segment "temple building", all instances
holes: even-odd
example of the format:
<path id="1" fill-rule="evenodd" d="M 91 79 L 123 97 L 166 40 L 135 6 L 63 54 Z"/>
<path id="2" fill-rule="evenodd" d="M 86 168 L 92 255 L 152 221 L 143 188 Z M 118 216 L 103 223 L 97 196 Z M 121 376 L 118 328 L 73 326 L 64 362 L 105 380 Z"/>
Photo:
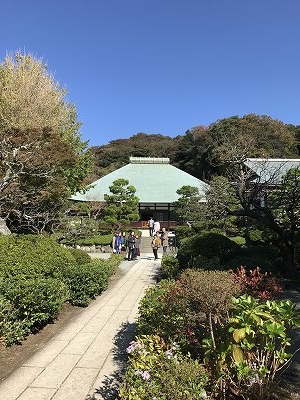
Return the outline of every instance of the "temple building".
<path id="1" fill-rule="evenodd" d="M 111 193 L 109 188 L 116 179 L 125 179 L 129 181 L 129 185 L 135 186 L 136 191 L 136 195 L 139 199 L 139 211 L 141 224 L 144 228 L 147 222 L 151 216 L 168 226 L 175 219 L 172 212 L 174 208 L 173 203 L 178 200 L 180 196 L 175 192 L 183 186 L 189 186 L 198 187 L 201 201 L 205 201 L 205 192 L 209 186 L 206 183 L 179 169 L 171 165 L 168 158 L 136 157 L 130 157 L 130 163 L 93 182 L 88 190 L 84 193 L 78 192 L 70 198 L 76 201 L 101 202 L 105 202 L 104 195 Z"/>

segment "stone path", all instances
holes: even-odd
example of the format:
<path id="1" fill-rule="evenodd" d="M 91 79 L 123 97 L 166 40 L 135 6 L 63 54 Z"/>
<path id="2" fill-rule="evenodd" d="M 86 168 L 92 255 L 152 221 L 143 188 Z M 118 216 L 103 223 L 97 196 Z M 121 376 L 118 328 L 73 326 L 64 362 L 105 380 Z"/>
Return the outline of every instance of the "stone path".
<path id="1" fill-rule="evenodd" d="M 155 278 L 160 265 L 159 261 L 154 262 L 152 254 L 147 254 L 137 261 L 123 261 L 120 266 L 123 275 L 116 283 L 112 285 L 88 307 L 74 319 L 42 349 L 27 361 L 0 385 L 0 400 L 56 400 L 115 399 L 115 393 L 114 388 L 124 367 L 124 361 L 126 354 L 126 348 L 134 336 L 136 318 L 138 314 L 138 306 L 141 299 L 144 295 L 145 289 L 156 282 Z"/>

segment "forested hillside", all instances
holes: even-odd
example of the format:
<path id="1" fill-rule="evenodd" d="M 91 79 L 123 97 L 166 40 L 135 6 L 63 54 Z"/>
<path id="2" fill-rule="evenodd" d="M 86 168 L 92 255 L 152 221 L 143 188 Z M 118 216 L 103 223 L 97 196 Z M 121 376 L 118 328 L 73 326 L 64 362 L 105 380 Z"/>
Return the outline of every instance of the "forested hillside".
<path id="1" fill-rule="evenodd" d="M 105 145 L 92 147 L 91 151 L 95 157 L 93 173 L 88 178 L 89 183 L 127 164 L 130 156 L 141 157 L 169 157 L 171 164 L 200 179 L 207 181 L 214 175 L 220 173 L 227 164 L 235 162 L 235 160 L 250 157 L 299 158 L 299 149 L 300 127 L 287 124 L 264 115 L 249 114 L 242 117 L 234 116 L 219 120 L 207 127 L 197 126 L 188 130 L 183 134 L 173 138 L 157 134 L 138 133 L 127 139 L 120 139 L 112 141 Z"/>

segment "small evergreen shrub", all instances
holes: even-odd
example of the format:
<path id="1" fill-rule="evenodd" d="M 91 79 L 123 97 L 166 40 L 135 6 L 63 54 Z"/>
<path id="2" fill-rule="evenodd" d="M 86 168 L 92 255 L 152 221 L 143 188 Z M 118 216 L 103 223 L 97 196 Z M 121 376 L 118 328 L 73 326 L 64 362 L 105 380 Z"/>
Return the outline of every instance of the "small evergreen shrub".
<path id="1" fill-rule="evenodd" d="M 197 235 L 189 238 L 183 239 L 179 248 L 177 255 L 179 262 L 181 268 L 186 268 L 193 265 L 194 259 L 197 257 L 202 256 L 208 259 L 209 258 L 215 257 L 219 259 L 221 264 L 226 261 L 234 257 L 239 252 L 240 248 L 235 242 L 222 235 L 213 233 L 204 233 L 206 234 Z"/>
<path id="2" fill-rule="evenodd" d="M 175 279 L 179 272 L 179 263 L 177 258 L 172 255 L 164 254 L 162 258 L 161 265 L 161 274 L 164 279 Z"/>
<path id="3" fill-rule="evenodd" d="M 140 303 L 139 310 L 138 326 L 137 330 L 139 335 L 156 334 L 168 341 L 169 337 L 173 340 L 181 342 L 187 338 L 183 332 L 190 324 L 189 321 L 189 316 L 187 312 L 187 302 L 182 289 L 180 282 L 176 281 L 162 280 L 156 285 L 149 288 Z"/>
<path id="4" fill-rule="evenodd" d="M 76 306 L 87 306 L 90 302 L 94 298 L 107 288 L 109 278 L 114 271 L 113 266 L 104 260 L 92 260 L 91 262 L 84 264 L 78 264 L 74 265 L 67 270 L 65 272 L 63 279 L 69 291 L 69 301 Z"/>
<path id="5" fill-rule="evenodd" d="M 39 330 L 49 322 L 55 319 L 67 297 L 67 289 L 65 285 L 57 279 L 40 277 L 30 278 L 19 275 L 10 279 L 5 279 L 2 283 L 0 288 L 1 298 L 3 299 L 1 312 L 3 317 L 3 323 L 1 335 L 7 344 L 17 343 L 24 339 L 30 332 Z"/>
<path id="6" fill-rule="evenodd" d="M 91 257 L 85 251 L 78 249 L 74 248 L 70 248 L 68 249 L 74 258 L 77 264 L 79 265 L 88 263 L 91 261 Z"/>
<path id="7" fill-rule="evenodd" d="M 35 235 L 8 235 L 6 236 L 0 236 L 0 276 L 7 277 L 18 275 L 28 276 L 26 277 L 40 276 L 58 278 L 62 276 L 64 270 L 74 264 L 75 260 L 71 253 L 57 243 L 52 238 Z"/>

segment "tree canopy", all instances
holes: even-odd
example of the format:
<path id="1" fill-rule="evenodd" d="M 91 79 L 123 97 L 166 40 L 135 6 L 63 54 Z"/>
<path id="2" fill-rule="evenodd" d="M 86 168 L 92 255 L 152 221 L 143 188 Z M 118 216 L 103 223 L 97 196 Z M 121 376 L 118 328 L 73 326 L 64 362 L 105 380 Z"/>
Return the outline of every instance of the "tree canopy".
<path id="1" fill-rule="evenodd" d="M 77 120 L 75 107 L 65 100 L 66 90 L 61 89 L 42 61 L 31 56 L 17 53 L 13 56 L 7 56 L 0 66 L 0 147 L 1 151 L 0 160 L 0 209 L 1 217 L 7 218 L 11 227 L 16 230 L 30 230 L 39 231 L 46 228 L 51 230 L 55 219 L 62 208 L 67 198 L 81 187 L 81 182 L 91 168 L 91 159 L 87 147 L 87 143 L 82 141 L 79 129 L 81 125 Z"/>
<path id="2" fill-rule="evenodd" d="M 123 225 L 127 225 L 131 221 L 135 221 L 139 220 L 139 215 L 138 208 L 139 198 L 135 194 L 136 190 L 134 186 L 130 185 L 128 180 L 124 179 L 116 179 L 113 183 L 109 188 L 111 193 L 104 195 L 104 198 L 107 204 L 107 205 L 104 209 L 104 216 L 103 220 L 107 223 L 113 225 L 117 230 Z"/>

